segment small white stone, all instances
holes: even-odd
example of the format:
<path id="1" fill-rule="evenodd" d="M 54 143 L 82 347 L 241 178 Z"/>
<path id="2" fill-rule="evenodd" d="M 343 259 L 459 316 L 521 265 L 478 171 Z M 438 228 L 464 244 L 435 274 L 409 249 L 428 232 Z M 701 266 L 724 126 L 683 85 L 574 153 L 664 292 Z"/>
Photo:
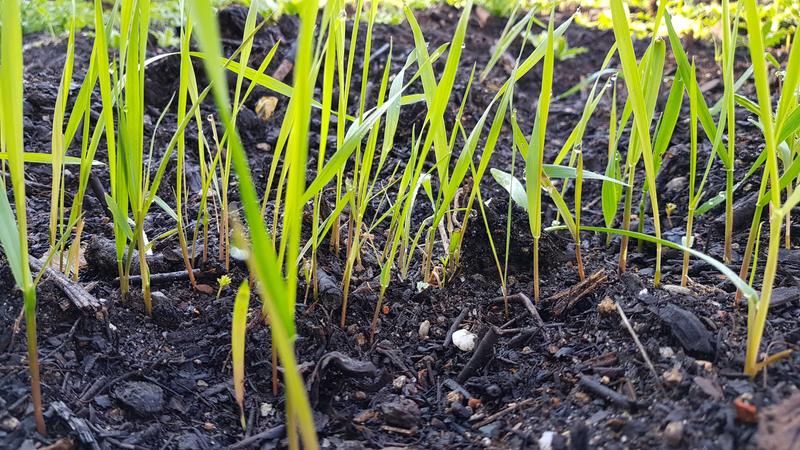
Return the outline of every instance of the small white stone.
<path id="1" fill-rule="evenodd" d="M 459 329 L 453 333 L 452 338 L 453 343 L 456 347 L 465 352 L 469 352 L 473 350 L 475 346 L 477 339 L 477 335 L 465 329 Z"/>
<path id="2" fill-rule="evenodd" d="M 7 432 L 11 432 L 17 429 L 20 425 L 20 421 L 16 418 L 12 416 L 9 416 L 0 421 L 0 429 L 1 429 Z"/>
<path id="3" fill-rule="evenodd" d="M 551 450 L 553 441 L 556 433 L 552 431 L 545 431 L 539 439 L 538 443 L 540 450 Z"/>
<path id="4" fill-rule="evenodd" d="M 671 347 L 667 346 L 663 347 L 660 347 L 659 350 L 660 356 L 665 359 L 670 359 L 675 357 L 675 355 L 674 351 Z"/>
<path id="5" fill-rule="evenodd" d="M 267 417 L 271 415 L 273 411 L 273 406 L 269 403 L 262 403 L 260 406 L 260 413 L 262 417 Z"/>
<path id="6" fill-rule="evenodd" d="M 419 337 L 422 339 L 427 339 L 430 331 L 431 324 L 429 320 L 424 320 L 426 321 L 421 322 L 419 326 Z"/>
<path id="7" fill-rule="evenodd" d="M 402 389 L 406 384 L 408 380 L 408 377 L 404 375 L 400 375 L 394 379 L 392 384 L 395 391 L 401 391 Z"/>

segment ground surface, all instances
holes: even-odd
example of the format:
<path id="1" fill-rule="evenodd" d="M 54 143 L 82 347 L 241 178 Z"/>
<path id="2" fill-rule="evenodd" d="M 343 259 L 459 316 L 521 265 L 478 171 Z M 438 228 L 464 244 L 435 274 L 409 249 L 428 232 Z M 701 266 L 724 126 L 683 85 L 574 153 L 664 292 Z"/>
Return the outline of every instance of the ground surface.
<path id="1" fill-rule="evenodd" d="M 541 437 L 550 438 L 552 448 L 658 448 L 672 445 L 690 448 L 752 448 L 769 435 L 733 405 L 742 396 L 757 408 L 763 429 L 783 413 L 765 414 L 765 409 L 789 397 L 800 383 L 800 357 L 795 353 L 752 382 L 742 376 L 746 317 L 744 306 L 734 307 L 733 288 L 708 263 L 692 262 L 690 290 L 652 288 L 654 249 L 639 253 L 632 242 L 629 273 L 617 275 L 618 239 L 607 246 L 604 237 L 585 233 L 583 253 L 589 274 L 603 271 L 585 295 L 567 293 L 562 302 L 547 299 L 577 285 L 573 248 L 566 236 L 549 236 L 544 250 L 543 301 L 538 308 L 543 327 L 519 301 L 510 301 L 510 321 L 504 315 L 497 274 L 482 222 L 477 215 L 468 233 L 461 269 L 445 288 L 417 291 L 418 260 L 405 281 L 394 281 L 387 295 L 388 307 L 374 345 L 368 344 L 369 324 L 376 298 L 370 287 L 379 271 L 372 258 L 364 257 L 364 269 L 356 274 L 346 330 L 338 326 L 343 259 L 326 251 L 322 255 L 322 293 L 315 307 L 299 306 L 297 351 L 310 388 L 320 439 L 328 448 L 378 448 L 394 446 L 425 448 L 536 448 Z M 94 295 L 108 300 L 108 321 L 98 321 L 69 307 L 60 290 L 47 281 L 39 290 L 39 333 L 45 406 L 63 402 L 62 410 L 48 409 L 49 437 L 36 436 L 31 413 L 24 333 L 12 332 L 22 304 L 6 264 L 0 267 L 0 448 L 31 448 L 67 437 L 83 448 L 195 449 L 231 446 L 254 434 L 248 448 L 283 446 L 283 395 L 272 396 L 269 331 L 259 324 L 250 329 L 246 346 L 248 433 L 241 430 L 231 388 L 230 331 L 233 291 L 228 289 L 221 298 L 192 291 L 184 280 L 153 287 L 162 293 L 152 319 L 144 317 L 140 297 L 119 301 L 114 260 L 103 257 L 113 230 L 96 197 L 87 197 L 87 264 L 80 281 Z M 32 35 L 26 40 L 26 143 L 32 151 L 48 151 L 51 115 L 64 53 L 64 43 Z M 798 271 L 800 252 L 784 251 L 777 281 L 788 301 L 771 309 L 763 344 L 772 352 L 797 346 L 800 337 Z M 675 236 L 683 234 L 688 146 L 688 120 L 680 120 L 660 177 L 661 202 L 678 204 L 671 218 Z M 562 92 L 599 68 L 614 35 L 573 26 L 567 34 L 570 45 L 588 47 L 588 53 L 556 64 L 555 90 Z M 275 117 L 262 124 L 254 113 L 255 100 L 269 93 L 258 88 L 238 120 L 260 186 L 273 154 L 257 144 L 274 145 L 286 101 L 281 98 Z M 505 22 L 493 17 L 483 24 L 474 16 L 449 119 L 453 117 L 472 64 L 482 69 Z M 501 329 L 493 351 L 461 385 L 453 383 L 472 355 L 444 343 L 449 327 L 461 316 L 461 325 L 482 336 L 493 326 Z M 32 255 L 46 251 L 50 167 L 38 166 L 28 173 Z M 530 241 L 525 215 L 515 210 L 510 259 L 510 292 L 532 292 Z M 578 119 L 587 95 L 581 93 L 553 103 L 546 147 L 553 157 Z M 148 135 L 172 91 L 178 64 L 169 58 L 148 70 Z M 602 172 L 606 161 L 609 99 L 605 98 L 589 123 L 583 145 L 587 169 Z M 427 39 L 436 47 L 448 40 L 459 13 L 452 8 L 438 8 L 417 14 Z M 507 194 L 488 176 L 482 187 L 494 240 L 504 243 Z M 464 119 L 470 129 L 508 73 L 501 63 L 484 83 L 474 83 Z M 693 42 L 686 49 L 697 61 L 707 98 L 716 100 L 722 89 L 710 44 Z M 285 41 L 271 69 L 285 56 L 297 30 L 292 20 L 287 17 L 258 34 L 254 62 L 279 39 Z M 738 180 L 760 150 L 759 132 L 742 113 L 738 118 Z M 697 219 L 697 247 L 721 259 L 720 207 Z M 524 129 L 530 129 L 538 91 L 540 73 L 535 71 L 521 80 L 515 100 Z M 373 50 L 392 40 L 397 65 L 414 45 L 408 27 L 377 26 Z M 425 111 L 418 105 L 404 109 L 393 156 L 397 162 L 408 158 L 412 125 L 420 126 Z M 181 271 L 177 239 L 158 243 L 153 272 Z M 597 307 L 607 296 L 623 308 L 655 369 L 652 373 L 616 311 Z M 221 13 L 224 34 L 233 42 L 241 34 L 242 10 Z M 666 284 L 679 284 L 681 254 L 667 251 L 664 263 Z M 154 207 L 146 227 L 153 237 L 173 226 L 166 214 Z M 503 133 L 492 166 L 508 169 L 512 153 L 508 133 Z M 174 130 L 172 112 L 155 133 L 157 155 Z M 585 205 L 583 223 L 602 224 L 599 199 Z M 749 218 L 747 208 L 736 208 L 742 219 L 735 241 L 743 247 Z M 713 170 L 708 191 L 713 195 L 724 187 L 723 170 Z M 79 38 L 78 59 L 85 69 L 91 43 Z M 197 157 L 189 156 L 189 184 L 196 190 Z M 161 196 L 171 199 L 175 174 L 172 168 Z M 378 80 L 386 56 L 376 58 L 371 73 Z M 68 197 L 78 185 L 74 175 L 67 175 Z M 246 275 L 240 266 L 232 270 L 235 285 Z M 426 338 L 420 337 L 420 323 L 431 325 Z M 612 391 L 591 389 L 599 381 Z M 548 209 L 545 224 L 554 218 L 554 208 Z M 216 255 L 216 240 L 212 236 L 210 255 Z M 430 213 L 419 208 L 417 222 Z M 665 72 L 674 73 L 674 63 L 669 60 Z M 586 190 L 597 193 L 599 186 L 589 183 Z"/>

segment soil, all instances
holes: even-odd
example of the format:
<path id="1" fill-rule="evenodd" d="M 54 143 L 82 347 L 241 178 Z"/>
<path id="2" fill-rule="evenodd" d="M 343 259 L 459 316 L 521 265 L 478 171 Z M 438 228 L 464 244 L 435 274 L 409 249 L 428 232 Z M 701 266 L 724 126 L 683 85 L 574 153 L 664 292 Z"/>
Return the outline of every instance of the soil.
<path id="1" fill-rule="evenodd" d="M 618 240 L 584 232 L 582 248 L 587 274 L 597 274 L 594 283 L 579 285 L 572 242 L 565 234 L 547 234 L 543 250 L 542 299 L 535 317 L 517 294 L 505 313 L 495 264 L 479 212 L 473 211 L 459 271 L 441 288 L 419 286 L 419 257 L 406 278 L 391 283 L 375 343 L 369 345 L 369 325 L 377 298 L 371 285 L 380 271 L 369 254 L 355 276 L 346 329 L 338 327 L 344 258 L 323 247 L 320 277 L 323 286 L 318 302 L 298 300 L 296 351 L 308 383 L 321 444 L 327 448 L 664 448 L 754 448 L 782 434 L 772 422 L 782 413 L 761 414 L 795 393 L 800 382 L 800 357 L 796 351 L 752 380 L 742 375 L 746 335 L 746 306 L 734 303 L 734 286 L 704 261 L 691 261 L 689 289 L 678 289 L 682 254 L 665 252 L 663 287 L 653 288 L 654 249 L 632 242 L 628 272 L 617 274 Z M 22 303 L 7 264 L 0 265 L 0 448 L 110 448 L 143 449 L 270 448 L 285 446 L 284 394 L 272 395 L 270 330 L 257 322 L 248 332 L 246 349 L 247 431 L 242 431 L 231 385 L 230 331 L 234 289 L 224 290 L 220 298 L 192 290 L 185 279 L 159 284 L 153 318 L 145 317 L 140 296 L 120 299 L 115 264 L 101 254 L 114 233 L 100 201 L 91 191 L 86 197 L 86 265 L 79 282 L 94 296 L 107 300 L 107 319 L 99 320 L 72 308 L 56 285 L 46 280 L 38 291 L 39 346 L 48 437 L 36 434 L 30 402 L 24 333 L 14 330 Z M 64 57 L 65 42 L 34 34 L 25 38 L 25 134 L 28 151 L 49 152 L 51 117 Z M 783 251 L 777 282 L 784 301 L 771 308 L 762 346 L 771 353 L 797 347 L 800 336 L 800 284 L 796 276 L 800 255 L 795 248 Z M 661 205 L 676 203 L 666 234 L 680 238 L 685 223 L 689 133 L 686 103 L 659 177 Z M 258 185 L 263 186 L 287 100 L 280 97 L 275 115 L 263 124 L 254 113 L 256 100 L 270 92 L 258 87 L 240 114 L 238 123 Z M 566 35 L 571 47 L 586 47 L 587 53 L 556 63 L 555 92 L 563 92 L 599 68 L 614 39 L 613 34 L 572 25 Z M 176 86 L 177 58 L 166 58 L 148 68 L 146 135 L 153 136 L 157 158 L 176 127 L 171 111 L 158 129 L 154 125 Z M 454 118 L 473 63 L 482 70 L 506 21 L 491 16 L 483 24 L 474 13 L 448 118 Z M 47 250 L 50 167 L 31 165 L 27 177 L 31 254 L 39 256 Z M 531 241 L 525 213 L 513 208 L 508 293 L 532 293 Z M 582 92 L 553 103 L 547 137 L 548 159 L 552 159 L 579 118 L 588 93 Z M 606 163 L 610 97 L 606 96 L 589 122 L 583 143 L 586 169 L 602 173 Z M 268 72 L 290 55 L 298 24 L 288 15 L 257 34 L 252 62 L 256 65 L 278 39 L 283 42 Z M 507 194 L 488 176 L 481 182 L 489 229 L 496 245 L 505 242 Z M 696 61 L 707 99 L 716 100 L 723 92 L 711 42 L 690 41 L 686 50 Z M 430 46 L 448 42 L 460 12 L 446 6 L 416 13 Z M 464 116 L 469 130 L 510 72 L 500 63 L 483 83 L 474 82 Z M 740 110 L 737 117 L 737 180 L 743 176 L 763 146 L 759 131 Z M 376 25 L 372 50 L 392 42 L 394 73 L 414 46 L 411 31 L 407 25 Z M 696 246 L 716 258 L 722 258 L 721 206 L 696 219 Z M 524 130 L 531 128 L 539 91 L 540 67 L 520 80 L 514 101 Z M 409 154 L 412 129 L 421 127 L 425 108 L 419 104 L 404 108 L 392 158 L 405 163 Z M 457 320 L 484 342 L 470 373 L 461 374 L 473 355 L 451 345 L 447 332 Z M 182 271 L 177 238 L 157 242 L 153 272 Z M 219 13 L 228 52 L 237 46 L 245 16 L 239 7 Z M 733 269 L 737 270 L 750 219 L 745 208 L 738 208 Z M 584 195 L 583 224 L 603 224 L 599 195 Z M 155 237 L 175 225 L 166 213 L 154 206 L 145 227 Z M 503 132 L 491 166 L 507 170 L 511 160 L 510 132 Z M 86 70 L 91 49 L 90 37 L 78 38 L 76 81 Z M 724 189 L 724 170 L 712 170 L 708 184 L 709 197 Z M 173 163 L 159 195 L 171 200 L 175 176 Z M 187 156 L 191 192 L 198 183 L 196 155 Z M 66 179 L 68 205 L 78 183 L 71 167 Z M 379 80 L 386 54 L 375 58 L 369 76 Z M 642 348 L 623 324 L 614 304 L 623 309 Z M 233 286 L 247 277 L 243 266 L 232 266 Z M 413 220 L 418 224 L 431 212 L 420 207 Z M 745 69 L 748 56 L 743 48 L 737 74 Z M 545 224 L 555 219 L 555 207 L 545 210 Z M 664 72 L 672 76 L 676 64 L 669 58 Z M 587 182 L 586 192 L 600 192 L 597 182 Z M 188 217 L 194 217 L 198 199 L 193 196 Z M 218 248 L 212 232 L 211 261 Z M 373 232 L 378 244 L 384 238 L 380 228 Z M 216 291 L 215 276 L 203 280 Z M 314 150 L 318 137 L 314 132 L 308 141 Z M 93 100 L 93 115 L 100 111 L 99 99 Z M 209 262 L 204 268 L 219 270 L 219 263 Z M 702 143 L 703 162 L 711 145 Z M 757 190 L 752 183 L 740 195 Z M 800 233 L 793 225 L 793 245 Z M 751 84 L 742 93 L 754 96 Z M 108 176 L 97 172 L 105 187 Z"/>

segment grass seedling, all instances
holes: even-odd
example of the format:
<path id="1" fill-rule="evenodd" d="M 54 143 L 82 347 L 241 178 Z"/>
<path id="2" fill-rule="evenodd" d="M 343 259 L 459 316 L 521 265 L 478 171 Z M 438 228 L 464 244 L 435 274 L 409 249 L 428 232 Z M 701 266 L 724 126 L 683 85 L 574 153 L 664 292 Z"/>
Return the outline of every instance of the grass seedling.
<path id="1" fill-rule="evenodd" d="M 697 102 L 696 91 L 697 87 L 695 66 L 693 61 L 692 68 L 692 79 L 689 85 L 690 115 L 690 147 L 689 170 L 689 185 L 688 206 L 686 226 L 686 233 L 683 244 L 686 248 L 691 248 L 693 244 L 693 224 L 696 206 L 701 193 L 695 190 L 697 171 L 697 153 L 698 149 L 697 124 Z M 688 283 L 689 253 L 684 251 L 681 280 L 681 286 L 686 287 Z"/>
<path id="2" fill-rule="evenodd" d="M 529 215 L 529 223 L 533 239 L 533 292 L 535 301 L 538 302 L 540 298 L 539 257 L 539 243 L 542 227 L 542 202 L 541 198 L 544 160 L 544 147 L 552 88 L 554 57 L 554 33 L 553 29 L 554 11 L 552 11 L 548 25 L 545 55 L 544 59 L 542 81 L 533 129 L 527 144 L 527 150 L 525 155 L 527 207 Z"/>
<path id="3" fill-rule="evenodd" d="M 635 128 L 630 141 L 638 143 L 629 149 L 629 161 L 633 151 L 641 152 L 641 157 L 644 161 L 646 176 L 650 197 L 656 238 L 660 240 L 661 232 L 658 202 L 655 180 L 656 174 L 650 135 L 650 123 L 653 115 L 649 103 L 654 105 L 655 100 L 647 101 L 657 97 L 658 86 L 650 82 L 643 85 L 639 68 L 636 62 L 636 57 L 632 43 L 626 10 L 621 0 L 611 0 L 612 15 L 617 45 L 634 117 Z M 654 39 L 650 49 L 657 54 L 648 59 L 657 61 L 655 65 L 663 67 L 663 54 L 664 42 Z M 654 282 L 657 287 L 660 283 L 661 271 L 661 243 L 656 241 L 656 262 Z M 623 238 L 620 259 L 620 269 L 624 271 L 627 240 Z M 655 80 L 654 74 L 660 73 L 661 69 L 651 68 L 645 72 L 648 81 Z M 626 215 L 625 220 L 629 222 L 630 206 L 630 198 L 626 198 Z M 660 21 L 656 19 L 656 30 Z M 627 223 L 622 227 L 627 230 Z M 645 220 L 641 216 L 638 220 Z M 657 76 L 659 83 L 661 77 Z M 648 68 L 648 63 L 643 65 Z"/>
<path id="4" fill-rule="evenodd" d="M 192 25 L 191 19 L 186 14 L 186 5 L 181 1 L 181 15 L 183 19 L 180 34 L 180 64 L 177 111 L 177 121 L 182 122 L 185 116 L 190 89 L 196 93 L 197 88 L 194 77 L 194 71 L 189 54 L 191 45 Z M 176 153 L 176 204 L 175 209 L 177 217 L 177 232 L 182 255 L 191 286 L 196 286 L 196 281 L 193 270 L 193 259 L 190 253 L 185 232 L 184 215 L 184 200 L 187 196 L 184 191 L 185 149 L 185 132 L 179 132 Z M 205 181 L 206 177 L 203 139 L 198 140 L 198 155 L 201 166 L 201 180 Z M 196 119 L 198 131 L 202 132 L 202 120 L 198 111 Z M 201 205 L 200 214 L 207 213 L 206 205 Z M 222 289 L 221 283 L 217 298 Z M 192 254 L 194 251 L 194 244 L 192 244 Z"/>
<path id="5" fill-rule="evenodd" d="M 75 2 L 72 1 L 72 17 L 66 51 L 66 56 L 53 112 L 53 120 L 51 140 L 52 171 L 50 220 L 49 224 L 51 252 L 58 250 L 53 247 L 63 229 L 64 207 L 63 199 L 64 163 L 67 147 L 64 141 L 64 122 L 66 114 L 66 106 L 71 85 L 74 58 L 76 29 L 75 24 Z M 63 258 L 59 255 L 59 268 L 63 269 Z"/>
<path id="6" fill-rule="evenodd" d="M 31 377 L 31 394 L 37 431 L 43 435 L 47 434 L 43 414 L 37 343 L 36 298 L 36 291 L 29 264 L 24 167 L 23 101 L 22 91 L 23 81 L 22 29 L 21 24 L 21 6 L 19 0 L 11 0 L 4 3 L 0 13 L 0 89 L 0 143 L 2 152 L 7 154 L 7 165 L 10 175 L 16 213 L 16 218 L 6 193 L 5 177 L 0 177 L 0 222 L 0 240 L 15 281 L 22 291 L 26 329 L 29 369 Z"/>
<path id="7" fill-rule="evenodd" d="M 758 7 L 755 0 L 745 0 L 744 4 L 748 35 L 748 44 L 754 71 L 754 77 L 758 100 L 760 122 L 766 145 L 766 165 L 763 175 L 760 193 L 769 185 L 769 199 L 771 210 L 769 225 L 769 241 L 760 299 L 750 298 L 748 305 L 748 321 L 747 346 L 744 372 L 752 378 L 763 368 L 776 358 L 768 356 L 764 361 L 759 361 L 759 351 L 768 312 L 774 281 L 776 275 L 781 236 L 781 229 L 784 218 L 800 200 L 797 189 L 782 205 L 778 165 L 777 131 L 781 131 L 793 103 L 800 73 L 800 46 L 794 45 L 790 52 L 783 88 L 776 115 L 772 116 L 772 101 L 765 58 L 765 49 Z"/>
<path id="8" fill-rule="evenodd" d="M 199 0 L 192 3 L 191 9 L 195 20 L 200 47 L 211 57 L 204 60 L 206 71 L 212 84 L 219 114 L 229 133 L 232 163 L 240 183 L 240 195 L 249 233 L 250 247 L 248 265 L 258 282 L 259 291 L 270 317 L 273 344 L 283 363 L 287 402 L 286 413 L 289 448 L 299 448 L 298 431 L 305 449 L 319 449 L 310 407 L 303 382 L 298 372 L 293 343 L 295 332 L 294 320 L 297 282 L 299 243 L 302 230 L 302 213 L 306 171 L 307 141 L 313 85 L 308 76 L 311 72 L 314 28 L 317 12 L 317 2 L 310 0 L 298 4 L 301 23 L 299 32 L 294 84 L 292 97 L 298 106 L 292 109 L 293 128 L 287 155 L 289 174 L 286 195 L 286 225 L 281 238 L 289 240 L 285 269 L 267 233 L 246 156 L 232 121 L 231 106 L 223 67 L 214 63 L 221 53 L 218 25 L 209 0 Z M 317 193 L 312 191 L 310 199 Z"/>
<path id="9" fill-rule="evenodd" d="M 726 176 L 725 207 L 726 215 L 724 237 L 724 261 L 729 264 L 732 259 L 733 204 L 735 147 L 736 143 L 735 137 L 734 68 L 736 41 L 734 33 L 738 32 L 739 13 L 737 12 L 735 23 L 731 23 L 729 0 L 722 0 L 722 14 L 721 25 L 723 30 L 722 49 L 722 70 L 724 89 L 723 100 L 727 110 L 727 136 L 728 140 L 727 155 L 726 159 L 729 163 L 726 167 Z"/>

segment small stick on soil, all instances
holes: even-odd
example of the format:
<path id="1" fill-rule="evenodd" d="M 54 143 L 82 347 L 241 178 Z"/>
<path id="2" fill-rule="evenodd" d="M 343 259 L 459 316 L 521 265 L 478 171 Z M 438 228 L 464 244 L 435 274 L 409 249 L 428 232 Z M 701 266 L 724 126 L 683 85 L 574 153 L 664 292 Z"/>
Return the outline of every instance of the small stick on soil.
<path id="1" fill-rule="evenodd" d="M 535 399 L 527 399 L 525 400 L 511 404 L 505 408 L 477 423 L 473 425 L 473 429 L 478 429 L 493 422 L 510 413 L 518 409 L 529 405 L 533 403 Z"/>
<path id="2" fill-rule="evenodd" d="M 140 374 L 143 370 L 132 370 L 115 378 L 110 381 L 107 381 L 107 377 L 101 377 L 92 384 L 89 389 L 82 394 L 79 400 L 84 403 L 88 403 L 107 388 L 116 384 L 136 374 Z"/>
<path id="3" fill-rule="evenodd" d="M 452 390 L 460 393 L 468 400 L 473 398 L 470 392 L 460 384 L 451 378 L 448 378 L 443 381 L 443 385 Z"/>
<path id="4" fill-rule="evenodd" d="M 181 271 L 169 272 L 150 274 L 150 281 L 151 285 L 156 284 L 166 284 L 189 279 L 187 270 L 183 270 Z M 199 269 L 193 269 L 193 274 L 197 279 L 202 278 L 207 278 L 212 276 L 212 272 L 203 272 Z M 131 275 L 128 282 L 132 285 L 140 285 L 142 281 L 141 275 Z M 115 278 L 115 282 L 119 284 L 119 278 Z"/>
<path id="5" fill-rule="evenodd" d="M 31 255 L 29 258 L 31 267 L 37 272 L 44 270 L 44 275 L 58 287 L 71 301 L 80 310 L 85 313 L 92 313 L 99 319 L 105 318 L 105 306 L 104 301 L 98 299 L 89 293 L 79 284 L 72 281 L 63 274 L 49 267 L 44 267 L 44 261 L 37 258 Z"/>
<path id="6" fill-rule="evenodd" d="M 466 316 L 469 308 L 464 307 L 453 323 L 449 329 L 444 342 L 443 347 L 449 347 L 452 343 L 452 335 L 458 328 Z"/>
<path id="7" fill-rule="evenodd" d="M 545 302 L 553 305 L 552 310 L 556 316 L 560 316 L 570 309 L 582 299 L 592 292 L 608 279 L 604 269 L 600 269 L 588 277 L 584 280 L 569 288 L 545 299 Z"/>
<path id="8" fill-rule="evenodd" d="M 231 445 L 228 449 L 232 450 L 249 447 L 254 447 L 261 443 L 262 441 L 278 439 L 284 435 L 286 431 L 285 425 L 279 425 L 277 426 L 251 436 Z"/>
<path id="9" fill-rule="evenodd" d="M 71 429 L 78 435 L 78 439 L 85 445 L 93 449 L 99 450 L 100 448 L 92 431 L 85 420 L 75 415 L 69 407 L 63 401 L 56 401 L 51 404 L 51 406 L 58 416 L 68 423 Z"/>
<path id="10" fill-rule="evenodd" d="M 631 409 L 636 404 L 626 396 L 625 396 L 604 385 L 598 380 L 596 378 L 583 375 L 581 375 L 579 385 L 585 389 L 608 400 L 609 402 L 625 409 Z"/>
<path id="11" fill-rule="evenodd" d="M 505 297 L 502 296 L 491 299 L 490 302 L 492 304 L 504 302 L 507 300 L 515 300 L 521 302 L 530 313 L 533 317 L 538 326 L 544 327 L 545 324 L 537 310 L 534 304 L 528 296 L 523 293 L 519 292 Z"/>
<path id="12" fill-rule="evenodd" d="M 485 366 L 493 354 L 493 349 L 499 338 L 499 334 L 495 326 L 490 326 L 478 345 L 469 361 L 461 371 L 456 379 L 456 382 L 463 383 L 473 375 L 480 367 Z"/>
<path id="13" fill-rule="evenodd" d="M 641 343 L 637 335 L 633 329 L 624 311 L 618 303 L 616 303 L 616 307 L 624 325 L 632 337 L 639 350 L 652 373 L 655 379 L 658 386 L 661 387 L 661 380 L 645 349 Z"/>

